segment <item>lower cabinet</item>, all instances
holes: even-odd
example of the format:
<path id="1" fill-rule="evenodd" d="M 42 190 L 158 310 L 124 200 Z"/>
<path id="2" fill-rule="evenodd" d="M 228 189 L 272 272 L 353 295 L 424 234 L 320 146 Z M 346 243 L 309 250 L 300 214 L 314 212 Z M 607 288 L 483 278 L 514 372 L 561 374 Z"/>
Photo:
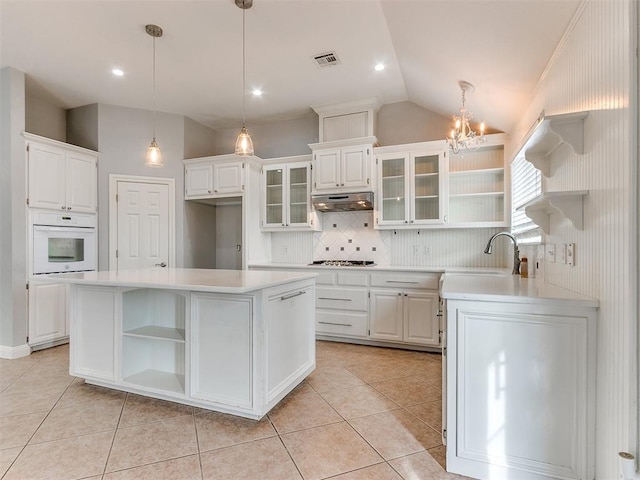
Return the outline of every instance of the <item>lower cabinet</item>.
<path id="1" fill-rule="evenodd" d="M 439 298 L 437 292 L 425 292 L 405 290 L 371 290 L 370 291 L 370 338 L 394 342 L 401 342 L 421 345 L 436 346 L 440 345 L 440 330 L 439 319 L 437 315 Z"/>
<path id="2" fill-rule="evenodd" d="M 251 407 L 252 395 L 252 298 L 236 298 L 230 299 L 219 295 L 202 293 L 193 293 L 191 298 L 192 318 L 191 334 L 192 338 L 191 367 L 191 396 L 202 399 L 235 406 Z"/>
<path id="3" fill-rule="evenodd" d="M 29 281 L 28 309 L 29 343 L 30 347 L 48 346 L 65 341 L 69 335 L 67 321 L 67 311 L 68 285 L 60 283 L 49 283 L 34 281 Z"/>
<path id="4" fill-rule="evenodd" d="M 595 404 L 596 308 L 563 305 L 559 302 L 525 304 L 478 301 L 447 300 L 446 394 L 447 413 L 444 424 L 447 441 L 446 465 L 449 472 L 481 479 L 509 479 L 538 480 L 542 478 L 594 479 L 595 443 Z"/>
<path id="5" fill-rule="evenodd" d="M 75 340 L 70 343 L 70 370 L 72 375 L 110 381 L 116 380 L 115 361 L 116 327 L 114 320 L 116 313 L 116 288 L 110 287 L 71 285 L 71 292 L 71 337 Z"/>

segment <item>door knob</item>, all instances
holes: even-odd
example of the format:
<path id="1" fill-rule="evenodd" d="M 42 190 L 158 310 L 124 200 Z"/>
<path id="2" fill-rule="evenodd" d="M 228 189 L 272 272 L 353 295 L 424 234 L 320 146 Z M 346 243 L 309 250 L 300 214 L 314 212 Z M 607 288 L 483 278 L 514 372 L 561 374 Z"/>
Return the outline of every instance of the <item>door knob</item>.
<path id="1" fill-rule="evenodd" d="M 155 266 L 163 267 L 163 268 L 167 266 L 167 263 L 166 262 L 163 262 L 155 264 Z"/>

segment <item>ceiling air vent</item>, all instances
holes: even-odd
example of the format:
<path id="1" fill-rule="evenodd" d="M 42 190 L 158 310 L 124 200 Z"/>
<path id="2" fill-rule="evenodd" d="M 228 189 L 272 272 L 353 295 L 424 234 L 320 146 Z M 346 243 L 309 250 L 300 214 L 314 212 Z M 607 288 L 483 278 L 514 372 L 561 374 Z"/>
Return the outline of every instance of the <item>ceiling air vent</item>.
<path id="1" fill-rule="evenodd" d="M 331 51 L 319 54 L 312 57 L 316 63 L 318 67 L 325 67 L 335 65 L 341 63 L 337 55 L 334 51 Z"/>

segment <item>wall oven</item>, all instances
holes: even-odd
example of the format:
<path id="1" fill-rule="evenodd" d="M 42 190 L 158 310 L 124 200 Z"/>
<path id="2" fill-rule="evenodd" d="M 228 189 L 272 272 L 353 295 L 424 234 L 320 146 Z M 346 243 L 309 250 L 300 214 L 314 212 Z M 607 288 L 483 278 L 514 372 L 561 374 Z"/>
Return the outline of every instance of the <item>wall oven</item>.
<path id="1" fill-rule="evenodd" d="M 96 214 L 63 214 L 44 212 L 33 212 L 31 217 L 32 239 L 32 271 L 33 275 L 52 273 L 86 271 L 96 270 Z"/>

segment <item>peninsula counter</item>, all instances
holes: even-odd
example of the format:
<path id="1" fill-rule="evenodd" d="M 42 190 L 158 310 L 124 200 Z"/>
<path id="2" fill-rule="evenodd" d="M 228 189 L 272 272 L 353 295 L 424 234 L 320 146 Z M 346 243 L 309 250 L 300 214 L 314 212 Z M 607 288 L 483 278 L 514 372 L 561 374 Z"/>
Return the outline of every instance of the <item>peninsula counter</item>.
<path id="1" fill-rule="evenodd" d="M 50 280 L 70 282 L 70 374 L 83 378 L 88 383 L 250 418 L 259 419 L 315 369 L 315 274 L 306 272 L 279 272 L 154 268 L 150 269 L 75 273 L 48 276 Z"/>

